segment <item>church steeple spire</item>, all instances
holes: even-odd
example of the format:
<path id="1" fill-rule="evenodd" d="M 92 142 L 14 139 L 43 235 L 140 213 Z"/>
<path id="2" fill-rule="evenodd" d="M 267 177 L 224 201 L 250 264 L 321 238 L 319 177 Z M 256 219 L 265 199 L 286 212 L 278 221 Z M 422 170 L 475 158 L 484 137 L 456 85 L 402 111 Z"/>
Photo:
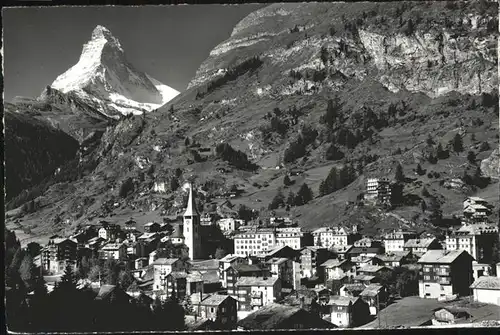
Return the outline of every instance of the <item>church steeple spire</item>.
<path id="1" fill-rule="evenodd" d="M 193 195 L 193 188 L 192 183 L 190 183 L 188 184 L 189 190 L 189 194 L 188 201 L 185 213 L 184 212 L 184 216 L 199 216 L 199 214 L 197 210 Z"/>

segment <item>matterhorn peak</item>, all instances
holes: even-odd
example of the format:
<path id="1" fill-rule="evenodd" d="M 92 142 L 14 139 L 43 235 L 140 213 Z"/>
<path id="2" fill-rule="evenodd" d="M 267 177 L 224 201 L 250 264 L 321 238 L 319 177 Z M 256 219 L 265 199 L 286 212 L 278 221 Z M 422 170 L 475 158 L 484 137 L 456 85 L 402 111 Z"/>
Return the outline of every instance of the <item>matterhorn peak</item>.
<path id="1" fill-rule="evenodd" d="M 56 78 L 51 87 L 63 93 L 73 92 L 82 98 L 94 104 L 102 112 L 111 117 L 116 117 L 117 112 L 121 114 L 140 114 L 145 111 L 150 111 L 158 108 L 175 97 L 179 92 L 163 84 L 144 73 L 137 70 L 129 63 L 118 39 L 105 27 L 101 25 L 97 25 L 92 32 L 91 38 L 83 47 L 78 63 Z"/>

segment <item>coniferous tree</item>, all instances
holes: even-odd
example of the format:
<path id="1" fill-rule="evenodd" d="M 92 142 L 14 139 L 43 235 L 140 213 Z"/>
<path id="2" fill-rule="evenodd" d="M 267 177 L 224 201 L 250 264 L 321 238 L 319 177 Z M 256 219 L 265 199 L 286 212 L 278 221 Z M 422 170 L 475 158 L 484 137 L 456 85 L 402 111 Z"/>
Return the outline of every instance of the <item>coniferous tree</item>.
<path id="1" fill-rule="evenodd" d="M 473 151 L 469 151 L 467 155 L 467 157 L 468 161 L 472 164 L 475 164 L 476 162 L 476 155 Z"/>
<path id="2" fill-rule="evenodd" d="M 278 190 L 278 192 L 271 202 L 268 207 L 270 209 L 268 210 L 273 210 L 285 205 L 285 199 L 283 194 L 281 190 Z"/>
<path id="3" fill-rule="evenodd" d="M 398 163 L 398 165 L 396 167 L 395 176 L 395 180 L 398 182 L 403 182 L 405 181 L 405 177 L 403 171 L 403 169 L 400 163 Z"/>
<path id="4" fill-rule="evenodd" d="M 428 136 L 426 140 L 427 145 L 430 146 L 434 145 L 435 143 L 430 134 L 428 134 Z"/>
<path id="5" fill-rule="evenodd" d="M 462 152 L 464 150 L 463 145 L 462 137 L 457 133 L 452 140 L 451 143 L 453 150 L 458 153 L 458 152 Z"/>
<path id="6" fill-rule="evenodd" d="M 65 268 L 65 270 L 61 278 L 60 282 L 58 282 L 55 289 L 56 289 L 61 292 L 68 293 L 72 293 L 77 290 L 76 289 L 77 279 L 73 271 L 73 266 L 72 264 L 68 262 Z"/>
<path id="7" fill-rule="evenodd" d="M 295 204 L 295 200 L 296 196 L 291 190 L 287 198 L 286 204 L 290 206 L 294 206 Z"/>
<path id="8" fill-rule="evenodd" d="M 424 175 L 425 175 L 426 171 L 421 167 L 420 162 L 418 165 L 417 163 L 416 173 L 421 176 Z"/>
<path id="9" fill-rule="evenodd" d="M 285 186 L 289 186 L 293 184 L 293 183 L 288 175 L 289 174 L 285 175 L 283 182 Z"/>
<path id="10" fill-rule="evenodd" d="M 21 278 L 28 290 L 30 290 L 33 288 L 35 277 L 36 279 L 36 268 L 33 262 L 33 261 L 32 257 L 28 254 L 26 254 L 23 259 L 19 268 L 19 273 Z"/>
<path id="11" fill-rule="evenodd" d="M 312 191 L 306 183 L 304 183 L 299 190 L 296 197 L 295 203 L 298 207 L 299 206 L 306 204 L 311 200 L 313 199 L 313 195 Z"/>
<path id="12" fill-rule="evenodd" d="M 442 147 L 441 143 L 438 143 L 436 151 L 438 160 L 439 159 L 445 159 L 449 157 L 449 155 L 448 150 L 444 150 Z"/>

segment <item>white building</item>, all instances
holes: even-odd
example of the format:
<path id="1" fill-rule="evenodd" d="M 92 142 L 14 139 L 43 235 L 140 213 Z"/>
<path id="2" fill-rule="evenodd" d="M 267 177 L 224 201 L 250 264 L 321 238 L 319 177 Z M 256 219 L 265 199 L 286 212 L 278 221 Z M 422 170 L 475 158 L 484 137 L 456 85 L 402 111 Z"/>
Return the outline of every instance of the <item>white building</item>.
<path id="1" fill-rule="evenodd" d="M 403 231 L 399 230 L 400 231 L 394 231 L 385 235 L 384 238 L 384 248 L 386 253 L 395 252 L 400 252 L 404 251 L 404 245 L 408 240 L 413 239 L 417 237 L 415 233 Z"/>
<path id="2" fill-rule="evenodd" d="M 175 272 L 186 271 L 188 267 L 187 263 L 179 259 L 175 258 L 159 258 L 152 263 L 154 275 L 153 276 L 153 290 L 166 290 L 167 283 L 166 278 L 171 272 Z"/>
<path id="3" fill-rule="evenodd" d="M 492 304 L 500 306 L 500 278 L 491 276 L 484 276 L 477 279 L 470 287 L 473 292 L 474 301 L 482 303 Z"/>
<path id="4" fill-rule="evenodd" d="M 192 260 L 202 258 L 201 249 L 200 222 L 200 216 L 195 205 L 192 189 L 192 184 L 189 184 L 189 196 L 186 210 L 183 217 L 183 230 L 184 242 L 189 249 L 189 258 Z"/>
<path id="5" fill-rule="evenodd" d="M 357 229 L 355 226 L 351 229 L 343 227 L 323 227 L 316 230 L 312 232 L 315 247 L 316 246 L 327 248 L 333 247 L 344 246 L 351 244 L 354 240 L 357 233 Z"/>
<path id="6" fill-rule="evenodd" d="M 276 245 L 276 240 L 275 229 L 269 228 L 264 228 L 260 229 L 256 229 L 245 232 L 240 233 L 234 236 L 234 245 L 235 255 L 242 256 L 252 255 L 256 255 L 268 250 L 273 249 Z"/>
<path id="7" fill-rule="evenodd" d="M 103 259 L 107 259 L 122 260 L 126 258 L 127 252 L 127 246 L 123 243 L 108 243 L 101 248 L 101 254 L 100 258 Z"/>
<path id="8" fill-rule="evenodd" d="M 491 260 L 492 244 L 496 238 L 498 241 L 498 227 L 490 224 L 480 223 L 474 224 L 464 224 L 457 230 L 447 235 L 445 242 L 445 249 L 448 251 L 461 250 L 465 250 L 476 260 L 480 262 L 484 261 L 488 262 Z"/>
<path id="9" fill-rule="evenodd" d="M 302 243 L 304 235 L 300 227 L 292 227 L 288 228 L 276 228 L 276 246 L 288 246 L 292 248 L 297 250 L 303 247 Z"/>
<path id="10" fill-rule="evenodd" d="M 364 196 L 365 200 L 373 202 L 386 203 L 390 204 L 391 198 L 391 188 L 390 181 L 386 179 L 368 178 L 366 184 L 366 192 Z"/>
<path id="11" fill-rule="evenodd" d="M 222 232 L 229 232 L 237 230 L 240 226 L 244 224 L 244 221 L 240 219 L 228 218 L 224 218 L 217 221 L 217 224 Z"/>

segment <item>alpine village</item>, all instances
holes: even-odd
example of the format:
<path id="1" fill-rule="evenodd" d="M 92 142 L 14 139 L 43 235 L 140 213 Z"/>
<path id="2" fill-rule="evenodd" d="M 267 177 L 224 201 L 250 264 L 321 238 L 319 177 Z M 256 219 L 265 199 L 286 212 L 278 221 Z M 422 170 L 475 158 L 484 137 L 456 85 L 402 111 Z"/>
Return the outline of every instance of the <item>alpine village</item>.
<path id="1" fill-rule="evenodd" d="M 79 63 L 48 86 L 39 98 L 19 98 L 6 105 L 6 226 L 5 233 L 6 319 L 10 331 L 39 332 L 247 330 L 485 326 L 499 326 L 500 312 L 498 77 L 497 71 L 498 5 L 494 0 L 465 2 L 317 3 L 271 4 L 252 12 L 235 27 L 229 39 L 219 44 L 202 64 L 186 90 L 164 100 L 141 105 L 111 84 L 94 84 L 104 79 L 98 76 L 66 89 L 77 76 L 80 62 L 94 62 L 119 78 L 120 71 L 136 71 L 123 58 L 120 44 L 107 28 L 98 25 L 85 45 Z M 133 84 L 167 97 L 165 86 L 140 72 Z M 82 83 L 113 89 L 124 97 L 122 105 L 105 99 L 98 89 L 90 89 Z"/>

